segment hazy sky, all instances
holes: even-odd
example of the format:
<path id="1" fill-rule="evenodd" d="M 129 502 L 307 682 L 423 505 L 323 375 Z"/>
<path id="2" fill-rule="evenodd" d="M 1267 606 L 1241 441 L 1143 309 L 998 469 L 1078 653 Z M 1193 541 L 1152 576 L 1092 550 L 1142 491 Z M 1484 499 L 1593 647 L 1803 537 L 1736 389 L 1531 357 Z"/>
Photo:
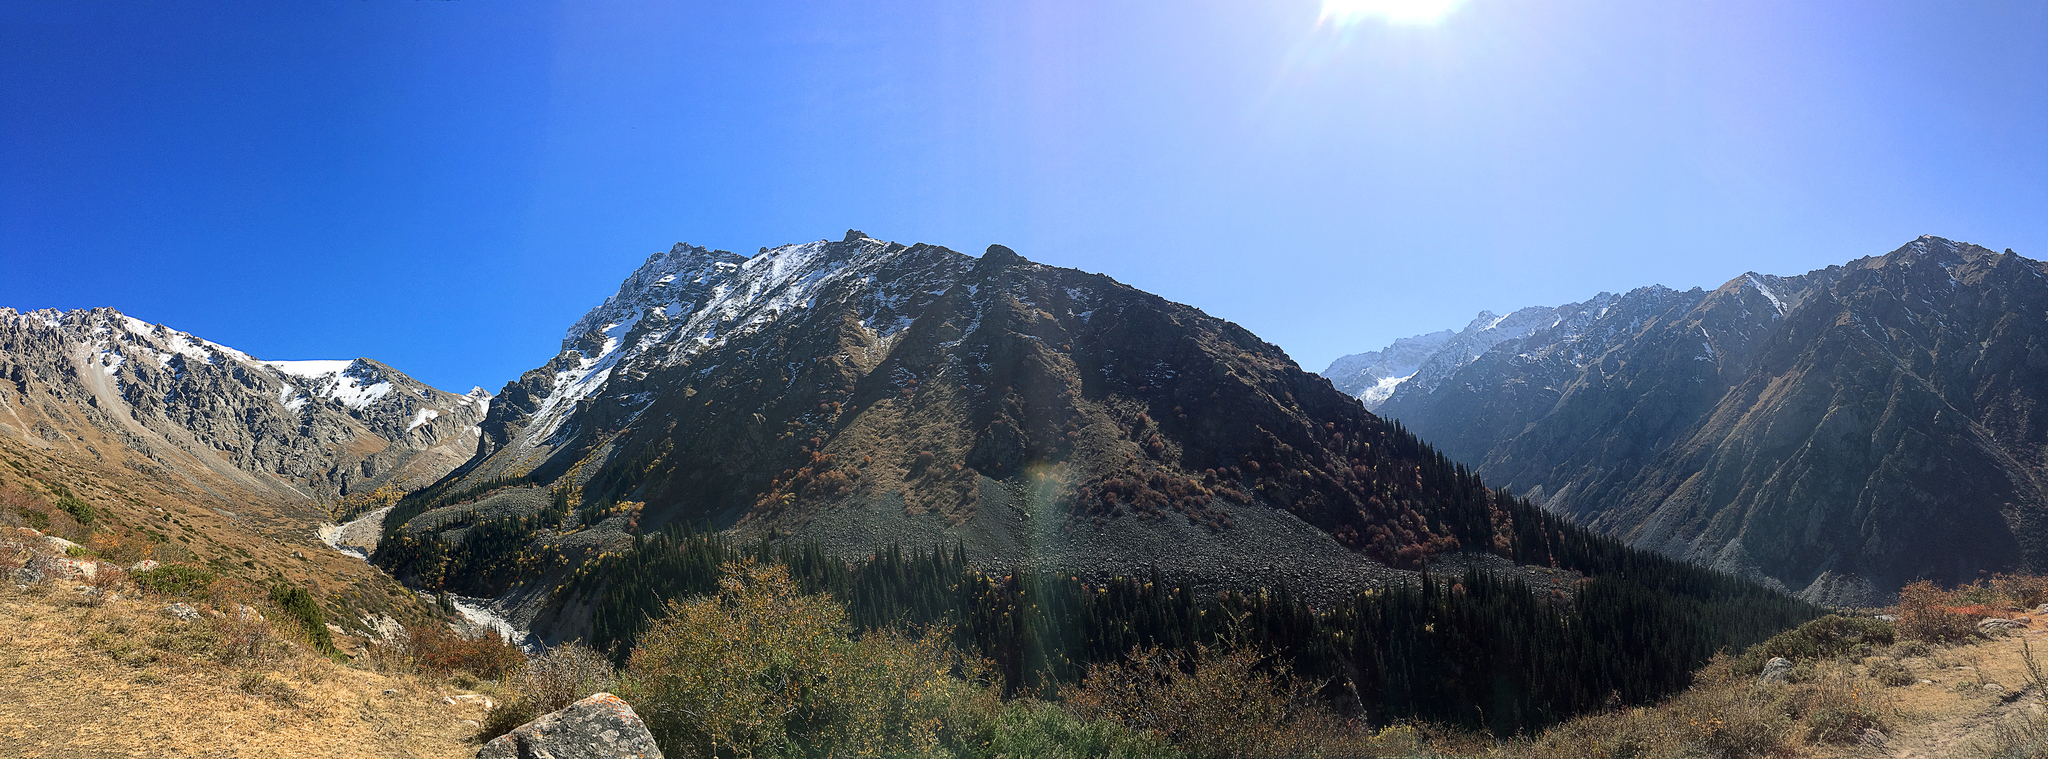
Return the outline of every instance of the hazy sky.
<path id="1" fill-rule="evenodd" d="M 443 389 L 496 388 L 556 353 L 562 331 L 649 255 L 680 241 L 736 250 L 841 236 L 847 228 L 974 253 L 999 242 L 1036 261 L 1100 272 L 1247 326 L 1316 371 L 1336 356 L 1470 320 L 1477 310 L 1561 303 L 1646 284 L 1712 287 L 1748 269 L 1786 275 L 1887 251 L 1927 233 L 2048 258 L 2048 3 L 1465 0 L 1435 24 L 1328 18 L 1318 0 L 989 2 L 574 2 L 358 0 L 155 2 L 9 0 L 0 4 L 0 305 L 20 308 L 109 306 L 272 359 L 376 357 Z"/>

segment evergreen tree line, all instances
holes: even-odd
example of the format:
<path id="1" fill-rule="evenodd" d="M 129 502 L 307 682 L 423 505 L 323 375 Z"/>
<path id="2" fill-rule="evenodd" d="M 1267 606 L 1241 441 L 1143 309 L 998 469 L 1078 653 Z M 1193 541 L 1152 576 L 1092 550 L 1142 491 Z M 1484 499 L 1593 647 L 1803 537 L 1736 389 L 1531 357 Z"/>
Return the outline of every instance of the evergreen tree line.
<path id="1" fill-rule="evenodd" d="M 918 551 L 887 547 L 860 561 L 847 562 L 810 545 L 765 542 L 738 546 L 715 534 L 679 525 L 636 540 L 623 555 L 565 556 L 535 538 L 542 529 L 573 529 L 604 503 L 571 503 L 568 489 L 557 488 L 552 506 L 532 517 L 481 522 L 414 536 L 395 527 L 426 510 L 473 499 L 524 480 L 498 481 L 456 492 L 445 482 L 398 503 L 375 561 L 416 585 L 488 596 L 547 576 L 566 580 L 558 593 L 595 595 L 593 644 L 623 660 L 650 617 L 662 614 L 667 601 L 714 592 L 724 563 L 742 557 L 785 564 L 802 587 L 844 602 L 857 628 L 948 626 L 961 649 L 992 661 L 1010 691 L 1054 697 L 1093 663 L 1116 661 L 1138 646 L 1185 650 L 1226 640 L 1272 648 L 1301 673 L 1324 683 L 1323 695 L 1378 722 L 1415 718 L 1511 733 L 1531 731 L 1603 705 L 1647 703 L 1686 687 L 1691 672 L 1720 649 L 1738 650 L 1820 615 L 1822 610 L 1761 586 L 1628 546 L 1571 524 L 1504 490 L 1489 490 L 1470 469 L 1451 461 L 1395 423 L 1374 447 L 1351 444 L 1362 475 L 1254 465 L 1253 489 L 1273 493 L 1361 491 L 1422 529 L 1397 536 L 1396 565 L 1417 566 L 1430 551 L 1415 535 L 1434 534 L 1437 542 L 1585 575 L 1567 592 L 1531 587 L 1521 577 L 1469 572 L 1450 577 L 1427 574 L 1369 591 L 1333 608 L 1314 609 L 1282 586 L 1247 592 L 1202 592 L 1152 576 L 1093 581 L 1052 573 L 984 574 L 971 567 L 962 549 Z M 1317 522 L 1320 507 L 1295 501 L 1295 512 Z"/>
<path id="2" fill-rule="evenodd" d="M 595 592 L 594 644 L 623 659 L 643 627 L 671 599 L 715 592 L 722 564 L 743 557 L 786 564 L 805 591 L 828 593 L 847 606 L 856 628 L 948 626 L 958 647 L 992 662 L 1010 691 L 1057 698 L 1061 686 L 1076 683 L 1089 664 L 1120 660 L 1138 646 L 1185 650 L 1227 642 L 1267 647 L 1284 657 L 1297 673 L 1321 681 L 1325 697 L 1376 722 L 1419 718 L 1509 734 L 1532 731 L 1604 705 L 1648 703 L 1687 687 L 1692 671 L 1719 649 L 1738 650 L 1819 615 L 1819 609 L 1757 585 L 1679 562 L 1646 556 L 1608 540 L 1579 540 L 1588 560 L 1626 566 L 1626 572 L 1590 576 L 1564 597 L 1530 587 L 1523 579 L 1472 570 L 1450 577 L 1427 574 L 1364 593 L 1337 608 L 1316 610 L 1281 586 L 1255 592 L 1202 593 L 1149 576 L 1091 583 L 1070 575 L 1033 572 L 991 577 L 972 568 L 961 549 L 906 552 L 894 546 L 851 564 L 829 556 L 813 545 L 759 543 L 736 547 L 716 535 L 679 528 L 648 537 L 634 551 L 607 559 L 580 581 Z"/>

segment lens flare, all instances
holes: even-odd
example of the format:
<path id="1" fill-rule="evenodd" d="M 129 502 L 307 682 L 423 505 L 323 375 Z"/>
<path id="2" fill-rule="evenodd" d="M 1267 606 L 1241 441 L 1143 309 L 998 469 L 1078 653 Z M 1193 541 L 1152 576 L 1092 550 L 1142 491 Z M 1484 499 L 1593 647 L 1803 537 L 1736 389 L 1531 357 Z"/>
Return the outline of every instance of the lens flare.
<path id="1" fill-rule="evenodd" d="M 1399 25 L 1432 25 L 1444 19 L 1461 4 L 1461 0 L 1323 0 L 1319 24 L 1347 26 L 1370 20 Z"/>

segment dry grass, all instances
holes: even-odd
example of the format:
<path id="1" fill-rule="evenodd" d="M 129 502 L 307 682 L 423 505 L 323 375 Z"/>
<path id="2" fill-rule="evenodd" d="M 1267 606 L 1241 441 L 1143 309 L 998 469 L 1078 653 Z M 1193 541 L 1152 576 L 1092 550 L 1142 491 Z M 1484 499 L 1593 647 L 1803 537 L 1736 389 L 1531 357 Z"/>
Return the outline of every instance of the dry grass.
<path id="1" fill-rule="evenodd" d="M 2048 712 L 2027 655 L 2048 632 L 2038 626 L 2007 636 L 1946 646 L 1910 641 L 1877 650 L 1857 665 L 1845 658 L 1806 663 L 1805 681 L 1776 685 L 1759 684 L 1753 674 L 1740 672 L 1730 657 L 1719 657 L 1699 672 L 1696 686 L 1660 705 L 1583 716 L 1533 737 L 1459 755 L 1520 759 L 1657 759 L 1687 757 L 1754 757 L 1836 759 L 1875 757 L 1942 759 L 2028 759 L 2048 756 Z"/>
<path id="2" fill-rule="evenodd" d="M 440 698 L 456 691 L 430 678 L 382 675 L 339 665 L 274 632 L 267 623 L 231 613 L 184 622 L 164 612 L 170 600 L 148 598 L 116 583 L 95 601 L 65 585 L 41 584 L 24 588 L 0 580 L 0 692 L 0 757 L 469 757 L 476 751 L 471 739 L 484 715 L 477 705 L 446 706 Z"/>

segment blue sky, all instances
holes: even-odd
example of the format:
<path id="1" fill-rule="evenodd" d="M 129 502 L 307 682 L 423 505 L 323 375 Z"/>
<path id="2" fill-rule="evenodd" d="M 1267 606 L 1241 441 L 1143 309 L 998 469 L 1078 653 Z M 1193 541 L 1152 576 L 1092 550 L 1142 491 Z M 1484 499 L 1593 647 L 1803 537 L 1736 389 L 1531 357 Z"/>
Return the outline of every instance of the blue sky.
<path id="1" fill-rule="evenodd" d="M 1613 2 L 1465 0 L 1436 25 L 1327 22 L 1318 0 L 1089 0 L 1001 3 L 484 1 L 124 2 L 14 0 L 0 5 L 0 304 L 20 308 L 110 306 L 272 359 L 372 356 L 447 390 L 498 386 L 554 354 L 563 329 L 649 255 L 679 240 L 743 252 L 862 230 L 877 238 L 940 244 L 971 253 L 1000 242 L 1037 261 L 1099 272 L 1245 325 L 1316 370 L 1335 357 L 1498 311 L 1651 284 L 1712 287 L 1748 269 L 1785 275 L 1884 252 L 1926 233 L 2048 257 L 2048 4 L 2036 2 Z"/>

